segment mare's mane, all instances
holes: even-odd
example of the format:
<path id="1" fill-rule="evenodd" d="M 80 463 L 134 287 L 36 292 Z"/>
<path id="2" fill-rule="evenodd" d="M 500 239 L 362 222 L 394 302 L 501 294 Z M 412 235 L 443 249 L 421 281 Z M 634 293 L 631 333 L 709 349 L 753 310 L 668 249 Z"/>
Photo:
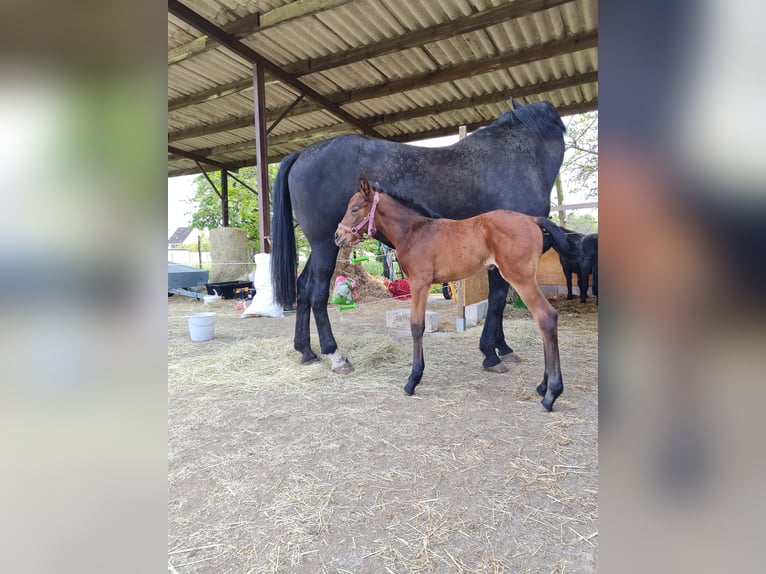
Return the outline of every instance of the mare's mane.
<path id="1" fill-rule="evenodd" d="M 553 106 L 547 102 L 536 102 L 522 106 L 513 100 L 516 109 L 505 112 L 487 128 L 497 127 L 506 124 L 513 125 L 519 123 L 543 139 L 557 138 L 567 131 L 563 122 Z"/>

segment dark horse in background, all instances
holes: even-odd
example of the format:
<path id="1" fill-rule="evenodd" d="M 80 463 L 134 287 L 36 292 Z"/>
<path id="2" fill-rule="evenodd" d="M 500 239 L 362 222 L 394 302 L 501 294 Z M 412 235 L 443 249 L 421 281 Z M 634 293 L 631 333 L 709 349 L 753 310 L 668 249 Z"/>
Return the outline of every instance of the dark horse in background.
<path id="1" fill-rule="evenodd" d="M 563 160 L 565 127 L 554 107 L 547 101 L 520 105 L 514 101 L 514 110 L 503 113 L 495 122 L 450 146 L 438 148 L 424 148 L 356 135 L 345 135 L 316 143 L 283 158 L 273 189 L 272 250 L 272 281 L 277 302 L 286 308 L 297 302 L 294 348 L 301 353 L 303 364 L 318 359 L 310 344 L 310 314 L 313 309 L 319 337 L 321 353 L 330 357 L 333 372 L 347 373 L 353 370 L 346 358 L 341 355 L 331 329 L 327 309 L 331 279 L 339 249 L 334 242 L 334 234 L 361 177 L 374 182 L 403 203 L 423 205 L 433 215 L 453 219 L 463 219 L 496 209 L 512 210 L 535 216 L 548 216 L 550 208 L 550 193 Z M 507 370 L 500 361 L 517 359 L 505 340 L 502 317 L 509 285 L 494 268 L 489 272 L 488 311 L 480 341 L 484 368 L 500 372 Z M 296 282 L 297 258 L 292 212 L 311 246 L 311 255 Z M 391 242 L 379 231 L 374 237 L 390 246 Z"/>
<path id="2" fill-rule="evenodd" d="M 567 300 L 573 300 L 572 281 L 572 274 L 577 274 L 580 301 L 585 304 L 587 297 L 588 285 L 590 276 L 593 275 L 593 283 L 592 288 L 594 297 L 598 298 L 598 234 L 583 234 L 572 231 L 566 230 L 569 242 L 573 250 L 568 254 L 559 250 L 559 259 L 565 276 L 567 288 Z"/>

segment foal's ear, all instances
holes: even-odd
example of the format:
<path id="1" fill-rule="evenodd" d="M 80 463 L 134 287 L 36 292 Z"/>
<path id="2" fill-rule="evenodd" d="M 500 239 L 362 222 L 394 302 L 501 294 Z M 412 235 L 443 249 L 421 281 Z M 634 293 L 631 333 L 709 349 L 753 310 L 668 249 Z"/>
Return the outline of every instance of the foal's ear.
<path id="1" fill-rule="evenodd" d="M 369 185 L 368 181 L 365 179 L 361 178 L 359 181 L 359 187 L 360 191 L 364 194 L 365 199 L 369 199 L 370 195 L 372 192 Z"/>

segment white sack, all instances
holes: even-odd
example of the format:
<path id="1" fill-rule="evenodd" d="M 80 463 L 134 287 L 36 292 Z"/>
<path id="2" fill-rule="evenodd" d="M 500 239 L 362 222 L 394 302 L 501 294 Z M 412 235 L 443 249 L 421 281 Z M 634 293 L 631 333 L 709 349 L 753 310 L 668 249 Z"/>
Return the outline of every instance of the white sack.
<path id="1" fill-rule="evenodd" d="M 256 292 L 251 303 L 242 314 L 241 317 L 258 316 L 283 317 L 283 308 L 274 301 L 273 288 L 271 283 L 270 254 L 264 253 L 259 253 L 255 255 L 256 269 L 253 278 L 253 285 Z"/>

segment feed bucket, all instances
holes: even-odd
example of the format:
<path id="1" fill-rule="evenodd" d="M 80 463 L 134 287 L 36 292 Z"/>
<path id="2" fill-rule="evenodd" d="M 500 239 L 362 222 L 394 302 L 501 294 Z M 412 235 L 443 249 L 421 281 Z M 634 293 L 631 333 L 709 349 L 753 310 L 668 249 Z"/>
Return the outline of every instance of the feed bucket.
<path id="1" fill-rule="evenodd" d="M 202 313 L 195 313 L 186 316 L 188 321 L 190 335 L 192 341 L 206 341 L 212 339 L 214 335 L 215 319 L 216 313 L 210 312 L 206 312 Z"/>

